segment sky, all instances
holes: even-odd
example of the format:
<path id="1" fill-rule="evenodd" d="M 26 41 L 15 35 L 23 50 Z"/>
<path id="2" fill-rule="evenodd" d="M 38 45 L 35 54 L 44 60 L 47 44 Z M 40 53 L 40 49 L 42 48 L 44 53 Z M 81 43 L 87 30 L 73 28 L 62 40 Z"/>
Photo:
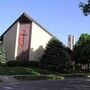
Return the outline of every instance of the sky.
<path id="1" fill-rule="evenodd" d="M 0 36 L 17 18 L 24 12 L 25 12 L 31 17 L 44 27 L 51 33 L 61 41 L 65 44 L 67 45 L 67 36 L 70 34 L 75 36 L 76 41 L 77 41 L 79 37 L 82 33 L 86 33 L 90 34 L 90 16 L 85 17 L 80 9 L 78 5 L 80 1 L 87 1 L 85 0 L 1 0 L 0 3 Z"/>

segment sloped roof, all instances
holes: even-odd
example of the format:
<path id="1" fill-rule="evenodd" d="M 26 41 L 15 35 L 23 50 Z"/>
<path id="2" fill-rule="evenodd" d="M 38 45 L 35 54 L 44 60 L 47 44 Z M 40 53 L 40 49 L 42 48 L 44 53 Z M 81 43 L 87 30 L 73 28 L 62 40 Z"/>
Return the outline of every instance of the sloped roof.
<path id="1" fill-rule="evenodd" d="M 23 17 L 28 18 L 26 19 L 30 22 L 34 22 L 35 23 L 40 27 L 46 32 L 50 35 L 55 38 L 59 41 L 60 41 L 60 42 L 64 47 L 69 48 L 65 45 L 59 40 L 49 32 L 42 26 L 36 21 L 29 16 L 24 12 L 12 25 L 0 36 L 0 39 L 3 39 L 4 35 L 10 30 L 11 27 L 12 29 L 13 25 L 19 21 L 20 21 L 24 20 L 22 19 Z"/>
<path id="2" fill-rule="evenodd" d="M 21 21 L 23 17 L 26 17 L 27 19 L 28 20 L 35 23 L 45 31 L 50 35 L 54 37 L 51 33 L 46 30 L 46 29 L 33 19 L 25 13 L 23 13 L 11 26 L 0 36 L 2 37 L 8 32 L 13 25 L 19 21 Z"/>

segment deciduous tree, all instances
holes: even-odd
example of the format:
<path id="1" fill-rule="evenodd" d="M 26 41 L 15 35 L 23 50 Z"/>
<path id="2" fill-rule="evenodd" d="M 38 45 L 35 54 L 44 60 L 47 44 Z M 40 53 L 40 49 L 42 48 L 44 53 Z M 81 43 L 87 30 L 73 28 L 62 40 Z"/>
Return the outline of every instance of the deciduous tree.
<path id="1" fill-rule="evenodd" d="M 79 39 L 75 45 L 74 47 L 75 57 L 76 64 L 87 64 L 88 65 L 88 69 L 89 71 L 90 58 L 90 35 L 88 34 L 81 34 L 80 38 Z"/>
<path id="2" fill-rule="evenodd" d="M 89 15 L 90 13 L 90 0 L 88 0 L 87 3 L 80 2 L 79 6 L 83 12 L 85 16 Z"/>

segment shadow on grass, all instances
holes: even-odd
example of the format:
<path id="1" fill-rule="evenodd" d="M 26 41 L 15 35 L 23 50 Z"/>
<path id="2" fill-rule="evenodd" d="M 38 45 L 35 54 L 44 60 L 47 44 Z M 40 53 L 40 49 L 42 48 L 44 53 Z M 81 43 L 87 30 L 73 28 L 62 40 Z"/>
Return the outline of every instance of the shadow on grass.
<path id="1" fill-rule="evenodd" d="M 0 67 L 0 75 L 39 75 L 39 73 L 34 71 L 32 68 L 26 67 Z"/>
<path id="2" fill-rule="evenodd" d="M 12 76 L 16 79 L 22 81 L 31 81 L 36 80 L 34 81 L 39 80 L 59 80 L 64 79 L 64 78 L 60 76 L 50 75 L 33 75 L 31 76 Z"/>

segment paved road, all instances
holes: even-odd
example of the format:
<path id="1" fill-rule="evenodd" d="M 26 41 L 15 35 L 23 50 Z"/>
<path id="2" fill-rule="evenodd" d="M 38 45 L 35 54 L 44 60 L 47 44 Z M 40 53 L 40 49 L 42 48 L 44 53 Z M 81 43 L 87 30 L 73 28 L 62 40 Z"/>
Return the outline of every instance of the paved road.
<path id="1" fill-rule="evenodd" d="M 6 82 L 0 83 L 0 90 L 90 90 L 90 79 L 72 79 L 68 80 L 61 80 L 47 81 L 49 80 L 41 81 L 35 81 L 21 82 Z"/>

